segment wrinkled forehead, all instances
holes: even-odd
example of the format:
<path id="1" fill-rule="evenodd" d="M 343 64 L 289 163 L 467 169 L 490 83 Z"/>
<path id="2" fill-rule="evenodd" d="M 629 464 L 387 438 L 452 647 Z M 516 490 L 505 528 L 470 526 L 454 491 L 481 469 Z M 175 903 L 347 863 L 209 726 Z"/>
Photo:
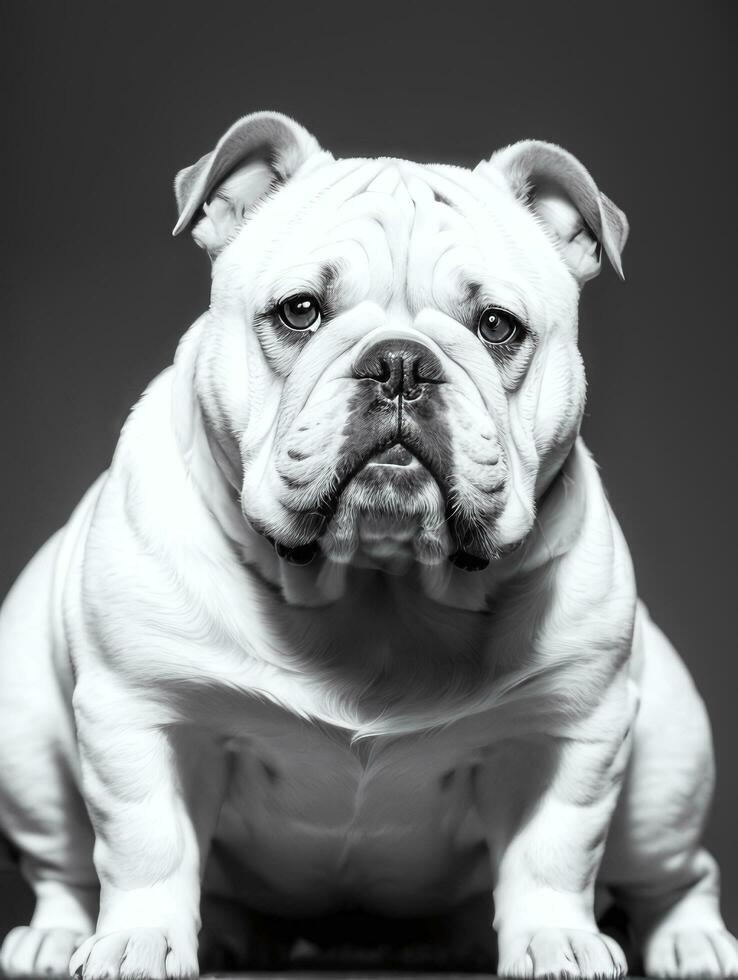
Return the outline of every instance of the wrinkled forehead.
<path id="1" fill-rule="evenodd" d="M 512 194 L 500 175 L 499 183 L 458 167 L 421 164 L 395 159 L 337 161 L 285 187 L 260 214 L 253 230 L 259 237 L 262 260 L 258 285 L 276 297 L 329 280 L 341 289 L 344 303 L 358 302 L 368 298 L 383 304 L 401 300 L 413 312 L 431 303 L 444 309 L 475 292 L 490 292 L 515 308 L 524 305 L 544 252 L 551 250 L 533 219 Z"/>

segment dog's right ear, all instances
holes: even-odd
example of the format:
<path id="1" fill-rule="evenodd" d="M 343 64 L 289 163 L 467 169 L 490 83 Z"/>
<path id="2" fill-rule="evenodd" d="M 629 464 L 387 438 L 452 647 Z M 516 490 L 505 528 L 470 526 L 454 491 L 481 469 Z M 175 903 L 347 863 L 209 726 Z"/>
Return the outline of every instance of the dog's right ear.
<path id="1" fill-rule="evenodd" d="M 214 258 L 232 238 L 249 211 L 272 190 L 289 179 L 305 161 L 316 154 L 324 153 L 313 136 L 291 118 L 276 112 L 259 112 L 242 117 L 221 137 L 214 150 L 177 174 L 175 181 L 175 192 L 179 216 L 172 235 L 177 235 L 189 227 L 195 242 Z"/>

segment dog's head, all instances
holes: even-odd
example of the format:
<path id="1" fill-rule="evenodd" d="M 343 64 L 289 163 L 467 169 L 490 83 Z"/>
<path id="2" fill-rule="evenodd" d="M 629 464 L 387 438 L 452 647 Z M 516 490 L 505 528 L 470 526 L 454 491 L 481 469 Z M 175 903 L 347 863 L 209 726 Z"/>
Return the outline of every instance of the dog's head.
<path id="1" fill-rule="evenodd" d="M 285 561 L 306 562 L 319 553 L 335 561 L 403 568 L 415 562 L 430 565 L 451 560 L 465 569 L 482 568 L 523 542 L 533 526 L 537 502 L 563 463 L 579 430 L 585 395 L 584 373 L 577 347 L 577 306 L 581 284 L 598 273 L 603 250 L 618 271 L 628 223 L 574 156 L 552 144 L 526 140 L 497 152 L 473 170 L 387 158 L 335 160 L 299 125 L 279 113 L 257 113 L 235 122 L 211 153 L 177 175 L 176 193 L 180 214 L 175 233 L 187 229 L 212 258 L 212 299 L 196 363 L 196 390 L 213 454 L 240 496 L 243 515 L 256 532 L 272 540 Z"/>

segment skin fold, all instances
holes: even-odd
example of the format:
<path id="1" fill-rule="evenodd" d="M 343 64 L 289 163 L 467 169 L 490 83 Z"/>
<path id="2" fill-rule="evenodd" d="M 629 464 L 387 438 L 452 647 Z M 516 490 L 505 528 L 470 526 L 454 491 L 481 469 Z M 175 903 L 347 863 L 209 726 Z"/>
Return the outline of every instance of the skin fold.
<path id="1" fill-rule="evenodd" d="M 235 942 L 249 963 L 246 912 L 300 919 L 357 910 L 399 920 L 457 913 L 478 896 L 492 896 L 500 975 L 620 977 L 628 968 L 622 951 L 596 924 L 596 893 L 628 911 L 648 976 L 721 977 L 738 974 L 738 945 L 720 918 L 717 867 L 700 842 L 713 782 L 710 723 L 685 667 L 637 598 L 629 552 L 579 431 L 585 400 L 584 370 L 577 346 L 579 292 L 606 257 L 619 273 L 628 222 L 577 160 L 559 147 L 531 140 L 503 149 L 473 170 L 392 159 L 336 160 L 295 122 L 274 112 L 239 119 L 210 153 L 177 176 L 178 232 L 188 229 L 213 262 L 210 308 L 182 337 L 173 364 L 151 383 L 124 426 L 111 466 L 20 576 L 0 612 L 0 827 L 16 847 L 38 902 L 32 921 L 4 939 L 0 963 L 7 976 L 78 974 L 87 979 L 196 977 L 201 910 L 208 942 Z M 320 311 L 316 323 L 298 330 L 284 320 L 284 301 L 307 295 Z M 515 326 L 509 342 L 488 343 L 479 323 L 488 310 Z"/>

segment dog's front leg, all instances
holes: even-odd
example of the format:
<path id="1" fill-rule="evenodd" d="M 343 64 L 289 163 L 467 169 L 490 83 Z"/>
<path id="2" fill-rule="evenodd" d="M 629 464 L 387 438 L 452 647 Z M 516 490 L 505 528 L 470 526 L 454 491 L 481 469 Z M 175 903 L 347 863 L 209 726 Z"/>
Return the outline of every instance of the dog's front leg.
<path id="1" fill-rule="evenodd" d="M 495 878 L 494 901 L 499 953 L 498 973 L 503 976 L 526 977 L 563 976 L 620 977 L 628 968 L 620 946 L 599 932 L 594 918 L 594 885 L 630 748 L 629 730 L 638 705 L 623 676 L 618 678 L 599 707 L 571 735 L 519 742 L 502 751 L 494 765 L 480 771 L 481 812 L 488 814 L 489 840 Z"/>
<path id="2" fill-rule="evenodd" d="M 90 980 L 143 977 L 171 979 L 198 975 L 197 944 L 201 871 L 222 798 L 225 779 L 225 758 L 210 737 L 168 721 L 161 704 L 150 703 L 140 693 L 134 694 L 98 678 L 77 685 L 74 699 L 85 797 L 96 835 L 94 859 L 101 887 L 100 909 L 96 932 L 73 955 L 69 971 Z"/>

